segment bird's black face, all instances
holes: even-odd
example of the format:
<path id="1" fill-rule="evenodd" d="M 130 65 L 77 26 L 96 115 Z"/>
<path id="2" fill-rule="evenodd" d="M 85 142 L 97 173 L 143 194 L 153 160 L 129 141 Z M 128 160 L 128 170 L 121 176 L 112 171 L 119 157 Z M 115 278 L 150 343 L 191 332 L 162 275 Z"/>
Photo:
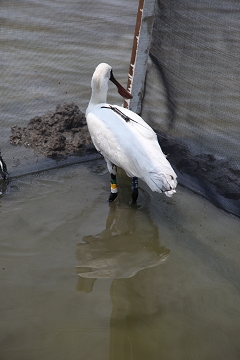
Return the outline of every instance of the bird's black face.
<path id="1" fill-rule="evenodd" d="M 132 99 L 132 95 L 125 89 L 122 86 L 115 78 L 113 75 L 112 69 L 110 73 L 110 79 L 109 77 L 110 81 L 111 81 L 117 86 L 118 90 L 118 92 L 123 98 L 128 99 Z"/>

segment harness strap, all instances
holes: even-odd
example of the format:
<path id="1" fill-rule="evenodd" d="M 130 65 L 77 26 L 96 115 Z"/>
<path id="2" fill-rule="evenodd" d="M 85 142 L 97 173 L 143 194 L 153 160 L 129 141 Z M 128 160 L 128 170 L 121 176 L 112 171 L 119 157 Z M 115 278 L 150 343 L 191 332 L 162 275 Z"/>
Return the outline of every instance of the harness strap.
<path id="1" fill-rule="evenodd" d="M 117 108 L 110 105 L 109 106 L 109 107 L 102 106 L 101 108 L 111 109 L 113 111 L 123 118 L 126 122 L 129 122 L 130 120 L 135 121 L 127 116 Z"/>

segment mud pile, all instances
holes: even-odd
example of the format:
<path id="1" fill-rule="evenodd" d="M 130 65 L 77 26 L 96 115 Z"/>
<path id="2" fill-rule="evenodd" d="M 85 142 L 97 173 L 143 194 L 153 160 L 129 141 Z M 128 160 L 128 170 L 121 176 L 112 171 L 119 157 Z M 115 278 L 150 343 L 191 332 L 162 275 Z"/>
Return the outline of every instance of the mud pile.
<path id="1" fill-rule="evenodd" d="M 50 157 L 65 155 L 83 155 L 90 151 L 94 151 L 94 147 L 91 140 L 86 123 L 85 115 L 81 112 L 76 104 L 72 103 L 68 104 L 64 103 L 57 106 L 55 111 L 49 112 L 41 116 L 36 116 L 30 120 L 26 127 L 13 126 L 11 130 L 10 143 L 13 145 L 22 145 L 32 148 L 38 152 Z"/>

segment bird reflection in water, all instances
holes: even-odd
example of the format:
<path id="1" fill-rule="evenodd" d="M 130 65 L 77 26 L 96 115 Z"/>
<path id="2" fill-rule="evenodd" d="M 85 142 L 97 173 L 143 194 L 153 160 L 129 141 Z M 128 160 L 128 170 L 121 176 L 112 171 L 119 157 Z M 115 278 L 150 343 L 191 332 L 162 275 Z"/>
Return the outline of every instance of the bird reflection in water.
<path id="1" fill-rule="evenodd" d="M 144 269 L 154 267 L 164 262 L 167 258 L 170 251 L 163 246 L 159 246 L 159 238 L 158 229 L 148 214 L 139 207 L 112 203 L 109 206 L 109 213 L 106 222 L 106 227 L 101 233 L 94 235 L 84 236 L 81 243 L 77 244 L 76 257 L 78 263 L 76 267 L 76 272 L 79 276 L 76 290 L 80 292 L 91 292 L 96 279 L 106 278 L 119 279 L 130 278 L 136 275 L 140 271 Z"/>
<path id="2" fill-rule="evenodd" d="M 155 338 L 161 335 L 156 329 L 161 323 L 162 306 L 161 302 L 161 289 L 165 280 L 164 273 L 161 275 L 160 265 L 168 258 L 170 250 L 160 244 L 159 228 L 153 222 L 146 206 L 125 205 L 130 198 L 130 189 L 125 192 L 122 187 L 118 202 L 109 203 L 109 213 L 107 217 L 105 229 L 97 235 L 90 235 L 82 238 L 82 243 L 77 244 L 76 254 L 77 262 L 76 271 L 78 278 L 76 290 L 81 293 L 91 293 L 96 280 L 106 278 L 112 279 L 109 290 L 111 299 L 112 307 L 109 323 L 109 360 L 159 358 L 160 350 Z M 148 205 L 149 199 L 145 199 Z M 124 180 L 120 179 L 123 185 Z"/>

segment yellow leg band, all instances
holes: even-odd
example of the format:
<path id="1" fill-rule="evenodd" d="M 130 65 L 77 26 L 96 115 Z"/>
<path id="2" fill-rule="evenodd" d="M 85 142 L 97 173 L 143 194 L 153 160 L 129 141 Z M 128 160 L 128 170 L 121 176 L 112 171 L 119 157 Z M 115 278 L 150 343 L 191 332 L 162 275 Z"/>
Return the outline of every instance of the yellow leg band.
<path id="1" fill-rule="evenodd" d="M 118 192 L 118 185 L 116 184 L 112 184 L 111 182 L 111 192 L 114 193 Z"/>

